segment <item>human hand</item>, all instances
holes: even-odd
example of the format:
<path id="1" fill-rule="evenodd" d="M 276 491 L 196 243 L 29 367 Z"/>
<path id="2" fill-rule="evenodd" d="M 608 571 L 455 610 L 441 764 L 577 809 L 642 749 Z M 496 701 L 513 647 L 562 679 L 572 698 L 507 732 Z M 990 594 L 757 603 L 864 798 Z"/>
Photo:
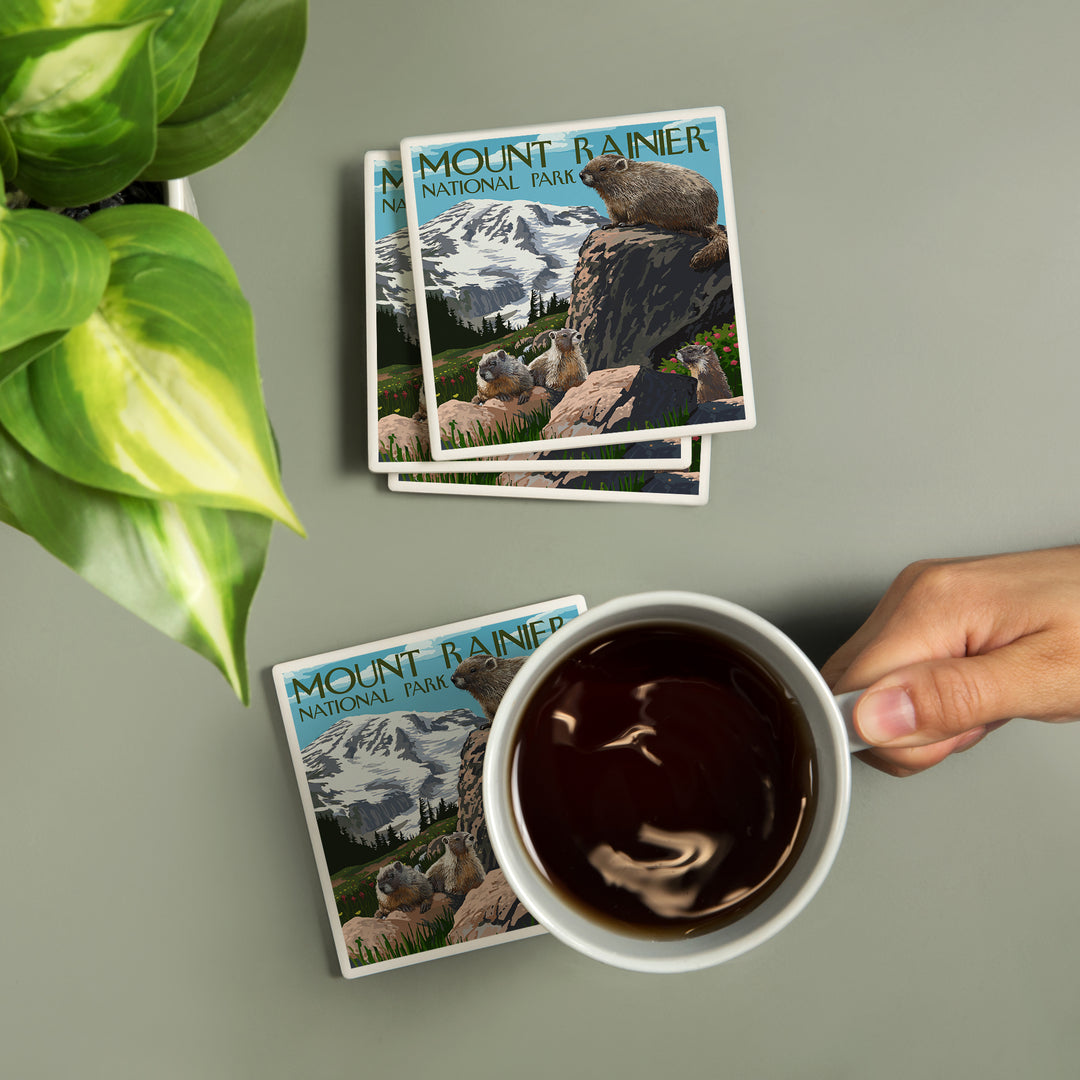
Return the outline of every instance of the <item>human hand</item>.
<path id="1" fill-rule="evenodd" d="M 855 706 L 854 721 L 860 736 L 874 748 L 859 755 L 870 764 L 899 777 L 917 773 L 979 742 L 987 733 L 1015 716 L 1056 722 L 1080 717 L 1080 545 L 1030 552 L 957 560 L 931 560 L 912 564 L 899 575 L 863 626 L 823 665 L 823 676 L 836 693 L 867 688 Z"/>

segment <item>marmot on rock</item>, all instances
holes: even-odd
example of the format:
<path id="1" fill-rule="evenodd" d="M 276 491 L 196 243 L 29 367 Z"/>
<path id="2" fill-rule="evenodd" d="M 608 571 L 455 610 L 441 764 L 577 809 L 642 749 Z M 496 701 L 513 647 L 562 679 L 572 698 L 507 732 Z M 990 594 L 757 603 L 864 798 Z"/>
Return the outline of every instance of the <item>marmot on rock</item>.
<path id="1" fill-rule="evenodd" d="M 685 346 L 676 353 L 677 358 L 697 381 L 697 403 L 732 398 L 732 392 L 714 349 L 707 344 L 698 343 Z"/>
<path id="2" fill-rule="evenodd" d="M 477 370 L 477 395 L 472 398 L 472 404 L 480 404 L 493 398 L 508 401 L 516 397 L 519 404 L 523 404 L 529 399 L 534 383 L 529 369 L 519 357 L 514 357 L 502 349 L 482 355 Z"/>
<path id="3" fill-rule="evenodd" d="M 703 270 L 718 265 L 728 253 L 727 228 L 718 224 L 719 199 L 716 190 L 704 176 L 685 167 L 665 162 L 633 160 L 614 154 L 603 154 L 591 159 L 579 174 L 581 181 L 598 192 L 604 203 L 613 226 L 649 224 L 704 237 L 709 242 L 692 256 L 690 264 L 694 270 Z"/>
<path id="4" fill-rule="evenodd" d="M 452 683 L 458 688 L 468 691 L 480 704 L 488 720 L 493 719 L 499 703 L 513 678 L 525 661 L 525 657 L 499 657 L 486 654 L 466 658 L 459 664 L 451 678 Z"/>
<path id="5" fill-rule="evenodd" d="M 421 912 L 426 912 L 431 906 L 434 891 L 431 881 L 420 871 L 399 861 L 394 861 L 381 868 L 377 876 L 376 891 L 379 910 L 376 914 L 375 918 L 385 918 L 391 911 L 398 910 L 408 912 L 418 905 Z"/>
<path id="6" fill-rule="evenodd" d="M 453 898 L 460 898 L 483 882 L 486 873 L 474 851 L 475 839 L 470 833 L 458 831 L 445 836 L 445 852 L 426 872 L 430 888 Z"/>
<path id="7" fill-rule="evenodd" d="M 555 391 L 564 392 L 585 382 L 588 372 L 580 347 L 583 334 L 568 327 L 548 332 L 551 342 L 548 350 L 528 364 L 528 370 L 535 384 Z"/>

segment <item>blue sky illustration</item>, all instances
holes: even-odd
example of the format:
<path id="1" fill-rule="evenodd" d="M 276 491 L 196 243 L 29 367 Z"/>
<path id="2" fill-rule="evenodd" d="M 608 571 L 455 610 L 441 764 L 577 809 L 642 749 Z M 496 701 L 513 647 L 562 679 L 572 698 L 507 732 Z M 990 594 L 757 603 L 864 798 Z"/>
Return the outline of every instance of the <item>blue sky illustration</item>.
<path id="1" fill-rule="evenodd" d="M 399 159 L 383 159 L 372 156 L 369 160 L 371 171 L 369 178 L 374 198 L 374 211 L 375 239 L 379 240 L 407 226 L 407 219 L 403 201 L 404 197 L 404 189 L 402 185 L 402 168 Z"/>
<path id="2" fill-rule="evenodd" d="M 452 632 L 433 637 L 413 637 L 379 643 L 374 648 L 362 647 L 360 651 L 333 654 L 334 659 L 313 658 L 316 662 L 283 669 L 277 673 L 287 692 L 291 716 L 300 748 L 304 748 L 345 716 L 383 715 L 399 711 L 438 712 L 465 707 L 483 715 L 479 705 L 470 694 L 453 686 L 449 678 L 457 664 L 449 650 L 450 667 L 444 659 L 444 643 L 453 642 L 462 657 L 468 656 L 472 636 L 476 637 L 492 650 L 492 635 L 501 629 L 516 635 L 522 623 L 535 622 L 541 627 L 540 641 L 547 640 L 549 620 L 556 616 L 567 622 L 578 614 L 577 608 L 571 605 L 541 610 L 505 620 L 465 626 Z M 373 682 L 371 665 L 376 658 L 390 658 L 409 650 L 420 650 L 414 658 L 417 681 L 442 677 L 448 688 L 407 695 L 402 681 L 394 677 L 386 680 L 383 688 L 393 700 L 386 703 L 374 701 L 366 706 L 356 698 L 356 693 L 367 693 L 364 688 L 355 684 L 355 675 L 350 673 L 355 665 L 366 682 Z M 351 708 L 325 716 L 306 716 L 300 711 L 321 702 L 319 695 L 300 692 L 298 703 L 293 684 L 294 678 L 309 688 L 318 673 L 338 692 L 326 692 L 325 701 L 352 699 Z M 504 655 L 527 655 L 530 650 L 509 644 Z M 411 669 L 403 665 L 413 683 Z"/>
<path id="3" fill-rule="evenodd" d="M 578 174 L 589 158 L 575 143 L 575 139 L 585 139 L 593 156 L 603 152 L 607 135 L 627 154 L 629 132 L 638 131 L 648 134 L 657 129 L 671 129 L 675 148 L 686 148 L 686 140 L 680 136 L 689 125 L 699 129 L 706 151 L 693 142 L 693 151 L 660 156 L 638 142 L 637 157 L 642 160 L 662 160 L 694 169 L 710 180 L 720 197 L 719 223 L 725 224 L 720 146 L 715 117 L 698 113 L 681 118 L 666 113 L 662 122 L 625 123 L 540 131 L 472 135 L 447 142 L 412 142 L 410 147 L 420 226 L 466 198 L 534 201 L 557 206 L 590 206 L 604 214 L 604 205 L 598 194 L 579 181 Z M 474 178 L 512 177 L 516 190 L 441 195 L 425 193 L 423 185 L 448 179 L 442 171 L 420 179 L 420 153 L 433 163 L 446 151 L 452 156 L 463 147 L 486 147 L 495 172 L 481 166 Z M 505 142 L 520 147 L 541 140 L 553 143 L 544 149 L 544 167 L 539 166 L 538 152 L 534 150 L 532 168 L 511 157 L 505 166 L 500 148 Z M 475 156 L 465 153 L 460 160 L 465 172 L 480 164 Z M 533 177 L 534 173 L 551 178 L 556 173 L 569 182 L 552 184 Z M 451 179 L 469 179 L 451 171 Z"/>

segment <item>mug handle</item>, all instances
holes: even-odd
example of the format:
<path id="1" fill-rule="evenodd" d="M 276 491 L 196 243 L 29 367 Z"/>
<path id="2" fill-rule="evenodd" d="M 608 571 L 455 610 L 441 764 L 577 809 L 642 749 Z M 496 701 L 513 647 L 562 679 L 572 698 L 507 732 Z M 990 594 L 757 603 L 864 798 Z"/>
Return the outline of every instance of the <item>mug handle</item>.
<path id="1" fill-rule="evenodd" d="M 864 750 L 871 749 L 871 746 L 860 738 L 855 727 L 853 717 L 855 703 L 865 690 L 861 689 L 833 696 L 839 709 L 845 726 L 850 751 L 853 753 Z"/>

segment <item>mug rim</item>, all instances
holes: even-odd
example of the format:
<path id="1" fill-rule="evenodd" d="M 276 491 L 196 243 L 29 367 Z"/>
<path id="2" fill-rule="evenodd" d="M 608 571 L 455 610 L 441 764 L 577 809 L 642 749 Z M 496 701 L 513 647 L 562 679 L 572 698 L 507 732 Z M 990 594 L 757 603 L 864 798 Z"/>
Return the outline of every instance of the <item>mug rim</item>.
<path id="1" fill-rule="evenodd" d="M 575 617 L 539 646 L 518 670 L 493 718 L 484 757 L 482 787 L 485 821 L 496 859 L 515 895 L 542 926 L 565 944 L 597 960 L 626 969 L 647 972 L 683 972 L 711 966 L 746 952 L 778 933 L 801 912 L 817 892 L 831 868 L 843 836 L 850 802 L 851 761 L 844 724 L 832 693 L 813 663 L 783 631 L 751 610 L 709 594 L 680 590 L 658 590 L 615 597 Z M 801 875 L 789 874 L 779 888 L 736 923 L 694 936 L 654 938 L 638 933 L 623 933 L 601 926 L 565 903 L 537 867 L 518 828 L 513 805 L 511 757 L 522 710 L 541 679 L 579 645 L 607 627 L 654 622 L 700 622 L 705 614 L 746 627 L 752 636 L 769 643 L 804 683 L 819 707 L 817 712 L 826 727 L 808 715 L 821 773 L 825 754 L 836 769 L 823 780 L 833 793 L 823 806 L 820 792 L 811 829 L 799 861 L 813 857 Z M 758 640 L 743 643 L 772 669 L 772 659 L 760 656 Z M 685 611 L 683 619 L 671 615 L 672 608 Z M 741 932 L 731 932 L 742 923 L 748 928 Z M 789 671 L 781 679 L 790 687 Z"/>

